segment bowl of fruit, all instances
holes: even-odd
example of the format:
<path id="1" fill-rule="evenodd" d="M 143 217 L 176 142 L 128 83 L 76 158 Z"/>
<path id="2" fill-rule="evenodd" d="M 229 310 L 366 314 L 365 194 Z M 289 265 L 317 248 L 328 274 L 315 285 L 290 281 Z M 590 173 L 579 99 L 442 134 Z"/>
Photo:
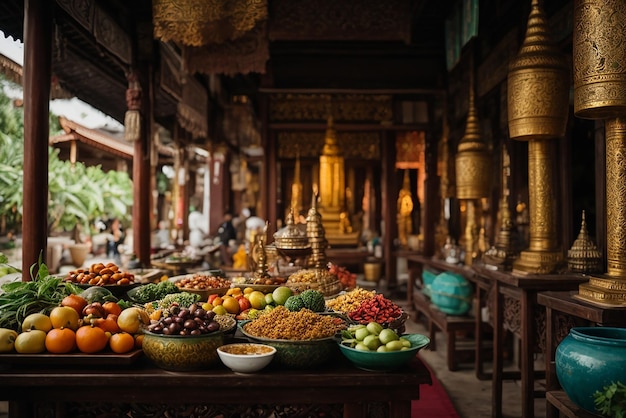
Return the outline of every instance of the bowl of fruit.
<path id="1" fill-rule="evenodd" d="M 218 359 L 217 348 L 224 344 L 224 333 L 228 328 L 233 326 L 232 322 L 227 323 L 220 320 L 214 312 L 203 309 L 195 302 L 187 308 L 179 308 L 174 306 L 159 319 L 150 324 L 144 334 L 142 346 L 144 354 L 157 366 L 166 370 L 175 371 L 191 371 L 209 368 L 215 364 Z"/>
<path id="2" fill-rule="evenodd" d="M 341 340 L 339 344 L 340 351 L 352 364 L 361 369 L 379 371 L 390 371 L 402 367 L 414 358 L 419 350 L 427 346 L 430 342 L 429 338 L 420 334 L 398 334 L 393 329 L 385 328 L 375 322 L 371 322 L 366 325 L 362 324 L 353 325 L 341 332 Z"/>

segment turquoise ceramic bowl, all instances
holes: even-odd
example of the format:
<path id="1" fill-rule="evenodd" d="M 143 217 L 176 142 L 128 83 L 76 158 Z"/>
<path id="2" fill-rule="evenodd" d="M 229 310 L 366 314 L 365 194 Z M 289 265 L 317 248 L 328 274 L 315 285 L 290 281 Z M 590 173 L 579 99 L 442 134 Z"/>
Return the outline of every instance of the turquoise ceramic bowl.
<path id="1" fill-rule="evenodd" d="M 395 370 L 403 366 L 416 356 L 419 350 L 427 346 L 430 342 L 429 338 L 420 334 L 407 334 L 401 336 L 411 341 L 411 348 L 405 350 L 389 352 L 363 351 L 343 345 L 339 342 L 339 347 L 342 354 L 356 366 L 361 369 L 375 371 L 388 371 Z"/>
<path id="2" fill-rule="evenodd" d="M 604 387 L 614 382 L 620 381 L 626 384 L 626 334 L 626 328 L 604 327 L 577 327 L 571 329 L 569 335 L 558 345 L 555 355 L 556 374 L 560 384 L 567 395 L 574 403 L 590 412 L 596 413 L 593 394 L 597 391 L 603 391 Z"/>
<path id="3" fill-rule="evenodd" d="M 472 308 L 472 298 L 473 290 L 469 281 L 462 276 L 458 274 L 450 272 L 443 272 L 436 276 L 430 287 L 430 292 L 431 300 L 439 310 L 447 314 L 459 316 L 464 315 Z"/>

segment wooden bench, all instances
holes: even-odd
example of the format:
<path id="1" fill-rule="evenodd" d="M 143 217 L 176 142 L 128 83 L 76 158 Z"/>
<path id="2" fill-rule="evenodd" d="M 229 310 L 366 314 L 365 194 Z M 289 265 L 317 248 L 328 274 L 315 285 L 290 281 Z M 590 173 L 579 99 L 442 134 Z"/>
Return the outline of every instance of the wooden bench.
<path id="1" fill-rule="evenodd" d="M 416 321 L 419 321 L 422 315 L 426 321 L 426 325 L 428 329 L 430 341 L 429 347 L 432 351 L 436 351 L 437 346 L 436 341 L 436 335 L 437 331 L 443 332 L 446 337 L 446 350 L 447 366 L 450 371 L 458 371 L 459 359 L 469 354 L 474 355 L 475 350 L 474 345 L 462 345 L 457 344 L 457 334 L 462 332 L 465 333 L 473 333 L 476 328 L 476 319 L 472 316 L 457 316 L 449 315 L 439 310 L 421 290 L 416 289 L 413 296 L 413 306 L 415 310 Z"/>

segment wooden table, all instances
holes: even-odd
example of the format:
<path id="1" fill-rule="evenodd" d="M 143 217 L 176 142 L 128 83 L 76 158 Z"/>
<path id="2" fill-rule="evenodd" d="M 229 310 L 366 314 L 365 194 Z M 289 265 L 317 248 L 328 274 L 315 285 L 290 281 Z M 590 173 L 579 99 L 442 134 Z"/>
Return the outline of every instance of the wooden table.
<path id="1" fill-rule="evenodd" d="M 567 291 L 561 292 L 547 291 L 538 293 L 537 303 L 546 307 L 546 362 L 547 418 L 556 418 L 561 413 L 568 417 L 589 417 L 594 415 L 586 412 L 572 403 L 567 396 L 561 389 L 556 376 L 555 365 L 555 354 L 557 345 L 568 335 L 571 328 L 578 326 L 599 326 L 626 327 L 626 307 L 602 307 L 574 298 L 578 291 Z"/>
<path id="2" fill-rule="evenodd" d="M 485 327 L 489 326 L 482 321 L 482 309 L 485 305 L 485 301 L 491 287 L 491 280 L 483 276 L 477 275 L 472 268 L 461 264 L 454 264 L 448 263 L 441 259 L 434 257 L 429 257 L 418 254 L 406 255 L 408 265 L 409 277 L 407 289 L 407 297 L 409 306 L 419 309 L 419 305 L 423 305 L 422 299 L 426 298 L 418 294 L 420 290 L 415 288 L 416 281 L 421 283 L 421 279 L 424 267 L 429 267 L 437 272 L 449 271 L 456 273 L 464 277 L 474 284 L 475 297 L 476 301 L 474 305 L 475 310 L 473 314 L 474 324 L 474 359 L 476 376 L 480 380 L 487 380 L 491 379 L 491 374 L 485 372 L 484 367 L 485 359 L 487 351 L 484 346 L 485 336 Z M 448 358 L 449 365 L 452 359 Z M 448 351 L 452 348 L 448 346 Z M 450 356 L 450 350 L 447 355 Z"/>
<path id="3" fill-rule="evenodd" d="M 236 374 L 220 365 L 211 370 L 196 372 L 170 372 L 154 367 L 144 356 L 134 364 L 122 366 L 76 366 L 14 365 L 0 370 L 0 399 L 9 401 L 9 417 L 83 416 L 84 411 L 91 416 L 106 412 L 111 416 L 125 416 L 131 410 L 134 416 L 165 416 L 166 412 L 173 416 L 215 416 L 226 411 L 229 417 L 234 410 L 245 416 L 245 408 L 255 405 L 274 408 L 278 405 L 297 406 L 307 405 L 307 412 L 315 405 L 327 408 L 337 404 L 343 411 L 343 418 L 368 416 L 368 406 L 383 407 L 385 417 L 403 418 L 411 416 L 411 401 L 419 398 L 421 384 L 432 384 L 430 372 L 417 357 L 402 370 L 391 372 L 374 372 L 359 370 L 342 358 L 323 367 L 310 370 L 280 370 L 270 367 L 261 372 L 253 374 Z"/>
<path id="4" fill-rule="evenodd" d="M 543 313 L 538 311 L 537 304 L 537 295 L 540 291 L 555 290 L 570 290 L 577 289 L 579 284 L 589 280 L 581 275 L 538 275 L 530 274 L 526 275 L 494 270 L 477 264 L 473 268 L 477 275 L 492 280 L 495 294 L 492 311 L 493 337 L 492 409 L 492 416 L 498 418 L 502 416 L 502 381 L 510 375 L 503 372 L 503 338 L 505 330 L 505 316 L 504 301 L 505 297 L 517 307 L 513 313 L 509 312 L 507 318 L 520 322 L 513 327 L 508 327 L 514 331 L 519 326 L 518 334 L 521 340 L 520 361 L 520 371 L 522 406 L 522 417 L 527 418 L 534 418 L 535 378 L 543 376 L 543 371 L 535 371 L 534 364 L 534 350 L 539 344 L 541 336 L 537 326 L 537 315 Z"/>

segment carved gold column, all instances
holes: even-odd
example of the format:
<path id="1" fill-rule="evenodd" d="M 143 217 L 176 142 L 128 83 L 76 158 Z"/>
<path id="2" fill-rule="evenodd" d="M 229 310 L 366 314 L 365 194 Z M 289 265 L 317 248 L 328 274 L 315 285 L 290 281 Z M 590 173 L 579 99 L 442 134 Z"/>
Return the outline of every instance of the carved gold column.
<path id="1" fill-rule="evenodd" d="M 475 207 L 476 201 L 489 196 L 491 177 L 491 158 L 487 146 L 481 137 L 474 97 L 473 76 L 473 67 L 470 72 L 469 107 L 465 134 L 458 144 L 458 151 L 455 159 L 456 177 L 456 195 L 459 200 L 466 200 L 466 213 L 465 246 L 466 251 L 465 264 L 471 265 L 477 253 L 478 236 L 475 215 Z"/>
<path id="2" fill-rule="evenodd" d="M 569 104 L 569 70 L 565 56 L 560 52 L 549 36 L 547 19 L 539 0 L 532 0 L 525 39 L 518 55 L 510 64 L 508 79 L 508 104 L 509 134 L 512 139 L 528 141 L 530 236 L 529 248 L 521 252 L 519 259 L 514 262 L 513 269 L 521 272 L 543 274 L 555 272 L 564 260 L 563 252 L 559 245 L 556 228 L 556 195 L 554 186 L 555 180 L 553 169 L 555 155 L 550 141 L 565 135 Z"/>
<path id="3" fill-rule="evenodd" d="M 625 1 L 609 0 L 575 0 L 574 7 L 573 58 L 574 64 L 574 109 L 576 116 L 583 118 L 605 120 L 606 162 L 606 234 L 607 272 L 603 275 L 593 276 L 588 283 L 580 284 L 578 297 L 601 305 L 626 306 L 626 185 L 624 181 L 626 174 L 626 162 L 623 158 L 626 154 L 626 51 L 623 46 L 626 41 L 626 33 L 623 26 L 626 15 L 626 5 Z"/>

